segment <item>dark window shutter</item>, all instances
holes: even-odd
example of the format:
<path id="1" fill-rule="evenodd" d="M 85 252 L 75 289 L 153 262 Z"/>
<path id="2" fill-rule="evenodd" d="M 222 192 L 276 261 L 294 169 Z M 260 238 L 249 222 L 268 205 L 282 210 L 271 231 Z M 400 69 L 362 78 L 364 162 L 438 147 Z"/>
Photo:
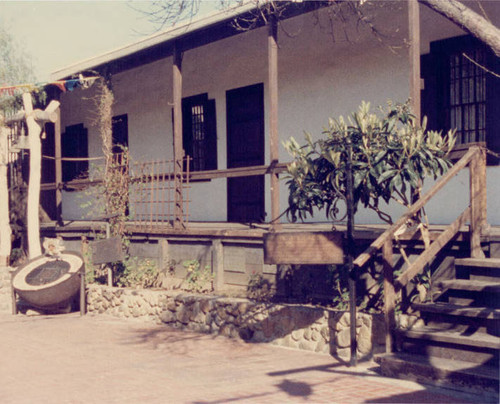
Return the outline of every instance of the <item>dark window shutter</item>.
<path id="1" fill-rule="evenodd" d="M 216 119 L 216 104 L 214 99 L 206 101 L 206 134 L 207 144 L 206 142 L 207 150 L 207 163 L 205 169 L 209 170 L 213 170 L 217 169 L 217 142 Z"/>
<path id="2" fill-rule="evenodd" d="M 187 102 L 183 99 L 182 108 L 182 119 L 183 141 L 183 146 L 185 154 L 186 155 L 192 156 L 192 126 L 191 107 L 191 103 Z"/>
<path id="3" fill-rule="evenodd" d="M 182 104 L 183 134 L 183 146 L 186 155 L 191 156 L 190 171 L 217 169 L 217 140 L 216 129 L 215 100 L 208 100 L 208 94 L 205 93 L 183 99 Z"/>
<path id="4" fill-rule="evenodd" d="M 496 153 L 500 154 L 500 79 L 490 74 L 486 74 L 486 89 L 488 102 L 486 108 L 486 125 L 487 131 L 486 144 L 488 149 Z M 489 69 L 494 72 L 500 72 L 500 59 L 490 52 L 488 56 L 489 62 Z M 499 164 L 500 159 L 489 155 L 488 160 L 488 164 Z"/>
<path id="5" fill-rule="evenodd" d="M 422 117 L 427 117 L 427 130 L 436 130 L 440 129 L 438 123 L 438 113 L 437 115 L 438 107 L 438 90 L 436 62 L 435 58 L 433 54 L 427 54 L 421 56 L 421 76 L 424 81 L 424 87 L 421 93 L 421 109 Z"/>
<path id="6" fill-rule="evenodd" d="M 62 136 L 61 142 L 62 148 L 62 157 L 71 157 L 88 158 L 88 130 L 81 124 L 66 127 L 66 131 Z M 62 161 L 63 177 L 64 182 L 70 181 L 79 177 L 86 173 L 88 170 L 88 161 Z"/>
<path id="7" fill-rule="evenodd" d="M 425 81 L 425 87 L 422 91 L 422 114 L 428 117 L 428 129 L 447 131 L 450 127 L 457 127 L 457 144 L 466 144 L 485 141 L 488 148 L 496 153 L 500 153 L 500 80 L 490 73 L 500 71 L 500 59 L 496 56 L 478 40 L 470 36 L 460 36 L 430 43 L 430 53 L 421 57 L 421 67 L 422 77 Z M 487 158 L 489 164 L 498 164 L 499 160 L 491 157 Z"/>
<path id="8" fill-rule="evenodd" d="M 42 155 L 47 156 L 55 156 L 55 126 L 53 122 L 49 122 L 45 124 L 45 132 L 46 138 L 42 142 Z M 41 179 L 42 183 L 50 183 L 55 182 L 55 160 L 42 158 L 42 168 Z"/>
<path id="9" fill-rule="evenodd" d="M 112 137 L 113 153 L 120 153 L 123 151 L 122 147 L 128 147 L 128 118 L 127 114 L 117 116 L 112 118 Z"/>

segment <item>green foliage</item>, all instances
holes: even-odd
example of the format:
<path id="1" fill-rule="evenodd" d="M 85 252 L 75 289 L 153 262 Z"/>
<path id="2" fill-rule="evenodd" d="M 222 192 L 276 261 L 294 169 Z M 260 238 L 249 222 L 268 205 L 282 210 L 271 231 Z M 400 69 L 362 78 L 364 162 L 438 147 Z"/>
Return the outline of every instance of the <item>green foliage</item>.
<path id="1" fill-rule="evenodd" d="M 18 185 L 11 186 L 9 190 L 9 210 L 10 224 L 12 231 L 13 239 L 18 241 L 21 248 L 23 247 L 27 224 L 26 210 L 27 200 L 27 188 L 21 186 L 22 182 L 18 181 Z"/>
<path id="2" fill-rule="evenodd" d="M 329 265 L 330 278 L 328 283 L 332 285 L 333 289 L 333 297 L 331 301 L 331 306 L 336 310 L 345 311 L 349 309 L 350 294 L 349 291 L 349 271 L 347 265 Z M 369 290 L 367 290 L 362 293 L 356 293 L 356 306 L 360 311 L 374 312 L 378 309 L 376 305 L 378 299 L 373 299 Z"/>
<path id="3" fill-rule="evenodd" d="M 426 130 L 426 119 L 420 128 L 414 116 L 410 113 L 408 104 L 398 105 L 389 104 L 382 116 L 370 112 L 370 104 L 363 102 L 358 111 L 346 120 L 342 117 L 329 120 L 329 126 L 323 132 L 324 138 L 314 141 L 310 134 L 306 134 L 306 144 L 302 147 L 292 138 L 283 145 L 293 157 L 293 161 L 288 167 L 289 208 L 288 215 L 292 222 L 313 215 L 313 208 L 325 209 L 327 216 L 338 220 L 339 206 L 346 194 L 346 165 L 348 158 L 350 145 L 352 145 L 352 163 L 354 183 L 354 204 L 356 209 L 359 203 L 376 211 L 385 222 L 392 222 L 391 217 L 380 209 L 380 201 L 388 202 L 392 199 L 406 206 L 410 205 L 410 188 L 420 189 L 426 176 L 436 178 L 447 170 L 451 164 L 447 157 L 455 142 L 454 130 L 443 136 L 440 132 Z"/>
<path id="4" fill-rule="evenodd" d="M 412 282 L 415 286 L 414 294 L 410 297 L 410 301 L 413 302 L 417 300 L 420 302 L 424 302 L 428 300 L 433 298 L 431 294 L 432 284 L 432 274 L 431 269 L 429 265 L 427 265 L 422 272 L 417 274 L 412 280 Z"/>
<path id="5" fill-rule="evenodd" d="M 140 259 L 137 257 L 129 257 L 121 263 L 115 268 L 116 284 L 123 287 L 149 288 L 154 286 L 159 276 L 159 271 L 157 263 L 155 261 L 148 259 Z"/>
<path id="6" fill-rule="evenodd" d="M 349 300 L 348 277 L 348 272 L 345 266 L 340 266 L 330 265 L 329 269 L 331 281 L 334 289 L 334 295 L 332 299 L 332 306 L 337 310 L 343 311 L 344 310 L 348 310 L 349 306 Z"/>
<path id="7" fill-rule="evenodd" d="M 213 290 L 212 289 L 212 282 L 214 278 L 211 269 L 208 265 L 203 268 L 201 268 L 198 260 L 195 259 L 183 261 L 182 265 L 186 268 L 187 272 L 186 281 L 186 289 L 190 291 L 199 293 Z"/>
<path id="8" fill-rule="evenodd" d="M 19 84 L 32 83 L 36 80 L 33 72 L 31 59 L 15 41 L 11 35 L 4 29 L 0 27 L 0 84 L 4 86 L 11 86 Z M 5 114 L 18 111 L 22 106 L 22 100 L 20 95 L 15 96 L 5 95 L 0 95 L 0 111 Z M 40 107 L 46 102 L 46 94 L 41 88 L 30 88 L 26 91 L 31 91 L 34 98 L 34 103 L 35 107 Z"/>
<path id="9" fill-rule="evenodd" d="M 114 153 L 112 138 L 112 109 L 114 97 L 112 92 L 104 80 L 100 80 L 98 88 L 98 95 L 94 100 L 97 113 L 96 125 L 98 128 L 101 139 L 104 162 L 103 166 L 93 166 L 91 172 L 92 176 L 100 180 L 84 190 L 85 201 L 79 206 L 88 210 L 90 215 L 104 216 L 109 224 L 110 236 L 116 236 L 120 238 L 123 250 L 127 257 L 125 262 L 110 264 L 115 278 L 123 278 L 121 286 L 131 283 L 142 284 L 144 276 L 141 269 L 144 265 L 138 265 L 136 257 L 128 256 L 130 241 L 129 234 L 126 228 L 126 223 L 129 219 L 129 186 L 130 182 L 129 169 L 130 160 L 128 148 L 122 147 L 120 153 Z"/>
<path id="10" fill-rule="evenodd" d="M 15 42 L 11 35 L 4 29 L 0 27 L 0 83 L 9 83 L 16 84 L 23 80 L 34 80 L 34 75 L 32 71 L 30 58 L 24 52 Z"/>
<path id="11" fill-rule="evenodd" d="M 274 294 L 272 288 L 271 282 L 265 278 L 262 274 L 259 274 L 254 271 L 250 276 L 247 287 L 247 297 L 254 300 L 259 301 L 270 301 Z"/>
<path id="12" fill-rule="evenodd" d="M 25 252 L 24 249 L 20 248 L 13 248 L 10 255 L 9 260 L 10 258 L 10 266 L 15 267 L 20 265 L 24 262 L 26 261 L 27 257 Z"/>

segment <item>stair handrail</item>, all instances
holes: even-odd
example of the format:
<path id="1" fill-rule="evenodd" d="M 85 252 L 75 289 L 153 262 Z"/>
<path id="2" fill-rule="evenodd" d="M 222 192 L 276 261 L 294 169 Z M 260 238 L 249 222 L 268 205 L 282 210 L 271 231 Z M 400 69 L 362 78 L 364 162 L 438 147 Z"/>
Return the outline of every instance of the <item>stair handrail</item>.
<path id="1" fill-rule="evenodd" d="M 384 284 L 384 313 L 386 329 L 386 351 L 391 353 L 393 344 L 392 337 L 392 331 L 395 327 L 396 289 L 402 288 L 419 273 L 420 273 L 429 262 L 458 232 L 467 221 L 470 223 L 470 235 L 471 257 L 477 258 L 484 257 L 480 244 L 481 229 L 486 223 L 486 150 L 477 146 L 473 146 L 467 152 L 450 170 L 435 183 L 431 189 L 410 206 L 404 214 L 392 225 L 385 231 L 362 253 L 353 261 L 354 267 L 361 268 L 382 248 Z M 393 256 L 393 242 L 396 232 L 412 218 L 455 176 L 468 165 L 470 170 L 470 204 L 458 218 L 444 230 L 434 242 L 428 246 L 416 260 L 395 280 L 394 275 Z"/>

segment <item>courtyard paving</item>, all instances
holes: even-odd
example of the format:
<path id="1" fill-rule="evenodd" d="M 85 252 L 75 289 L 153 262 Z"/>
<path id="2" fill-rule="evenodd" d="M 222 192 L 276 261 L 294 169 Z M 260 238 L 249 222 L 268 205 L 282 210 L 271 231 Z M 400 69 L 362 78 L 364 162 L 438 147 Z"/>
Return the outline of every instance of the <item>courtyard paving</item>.
<path id="1" fill-rule="evenodd" d="M 199 404 L 222 403 L 418 403 L 444 403 L 489 402 L 492 398 L 381 377 L 372 370 L 377 367 L 372 363 L 362 363 L 356 368 L 347 367 L 330 356 L 276 347 L 264 344 L 251 344 L 219 337 L 169 329 L 165 326 L 127 321 L 100 316 L 92 317 L 73 313 L 59 316 L 31 316 L 0 314 L 0 403 L 188 403 Z"/>

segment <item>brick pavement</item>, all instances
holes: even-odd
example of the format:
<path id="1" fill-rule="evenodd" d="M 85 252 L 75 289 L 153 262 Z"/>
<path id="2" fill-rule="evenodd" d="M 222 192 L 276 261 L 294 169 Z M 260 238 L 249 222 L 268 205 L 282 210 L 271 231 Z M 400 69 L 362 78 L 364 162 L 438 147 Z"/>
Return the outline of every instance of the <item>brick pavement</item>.
<path id="1" fill-rule="evenodd" d="M 486 402 L 488 397 L 475 396 L 448 390 L 380 377 L 370 369 L 374 364 L 362 364 L 356 369 L 348 368 L 329 356 L 259 344 L 250 344 L 218 337 L 168 329 L 164 326 L 113 319 L 106 317 L 81 317 L 76 313 L 66 315 L 30 317 L 0 314 L 0 403 L 188 403 L 199 404 L 222 403 L 294 403 L 431 402 L 435 403 Z"/>

